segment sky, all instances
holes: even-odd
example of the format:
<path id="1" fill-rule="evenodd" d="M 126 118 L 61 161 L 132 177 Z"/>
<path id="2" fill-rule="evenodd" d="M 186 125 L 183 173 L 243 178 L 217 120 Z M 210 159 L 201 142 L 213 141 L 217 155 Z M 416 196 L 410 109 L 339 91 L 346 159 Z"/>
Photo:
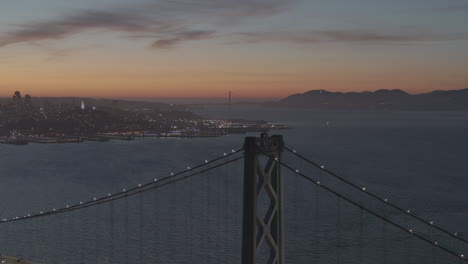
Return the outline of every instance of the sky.
<path id="1" fill-rule="evenodd" d="M 164 97 L 225 97 L 230 90 L 235 98 L 280 98 L 292 94 L 321 89 L 332 91 L 374 91 L 380 89 L 401 89 L 411 93 L 468 88 L 468 0 L 208 0 L 86 0 L 74 1 L 52 0 L 0 0 L 0 97 L 9 96 L 16 90 L 36 96 L 125 97 L 151 98 Z"/>

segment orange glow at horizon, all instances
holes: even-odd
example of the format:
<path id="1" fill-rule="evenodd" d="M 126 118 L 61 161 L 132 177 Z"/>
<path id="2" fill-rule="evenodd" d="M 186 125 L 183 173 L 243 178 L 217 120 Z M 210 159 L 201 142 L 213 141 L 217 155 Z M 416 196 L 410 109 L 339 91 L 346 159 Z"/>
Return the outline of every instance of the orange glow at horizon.
<path id="1" fill-rule="evenodd" d="M 283 98 L 292 94 L 321 89 L 330 91 L 349 92 L 373 91 L 381 89 L 400 89 L 410 93 L 421 93 L 436 90 L 447 90 L 468 88 L 468 76 L 463 74 L 464 69 L 455 65 L 448 67 L 442 65 L 435 67 L 419 64 L 409 65 L 401 62 L 397 64 L 376 66 L 372 60 L 356 64 L 353 53 L 348 54 L 349 58 L 337 61 L 324 59 L 317 62 L 292 54 L 279 54 L 280 58 L 263 57 L 259 60 L 253 60 L 247 56 L 243 58 L 233 58 L 220 64 L 217 56 L 203 58 L 187 56 L 183 58 L 170 53 L 157 54 L 156 58 L 142 54 L 137 54 L 121 59 L 126 63 L 116 63 L 111 56 L 103 58 L 93 53 L 85 56 L 73 55 L 61 61 L 45 61 L 41 58 L 29 57 L 20 62 L 12 59 L 10 63 L 0 64 L 0 97 L 9 97 L 17 90 L 35 97 L 71 97 L 174 98 L 217 98 L 226 97 L 229 91 L 233 92 L 233 98 Z"/>
<path id="2" fill-rule="evenodd" d="M 328 77 L 321 73 L 317 76 L 309 74 L 296 74 L 289 76 L 262 75 L 246 76 L 231 75 L 224 73 L 214 73 L 210 74 L 164 74 L 152 76 L 113 75 L 71 75 L 52 76 L 36 74 L 27 78 L 11 76 L 7 79 L 3 77 L 0 82 L 0 97 L 9 97 L 17 90 L 36 97 L 122 97 L 135 98 L 139 97 L 160 98 L 214 98 L 225 97 L 229 91 L 233 92 L 233 98 L 282 98 L 292 94 L 321 89 L 331 91 L 347 92 L 374 91 L 380 89 L 401 89 L 411 93 L 421 93 L 436 90 L 461 89 L 468 87 L 468 83 L 463 80 L 448 80 L 435 82 L 429 79 L 420 78 L 408 79 L 404 76 L 397 78 L 390 76 L 381 76 L 377 78 L 362 78 L 337 74 L 335 79 L 331 72 Z"/>

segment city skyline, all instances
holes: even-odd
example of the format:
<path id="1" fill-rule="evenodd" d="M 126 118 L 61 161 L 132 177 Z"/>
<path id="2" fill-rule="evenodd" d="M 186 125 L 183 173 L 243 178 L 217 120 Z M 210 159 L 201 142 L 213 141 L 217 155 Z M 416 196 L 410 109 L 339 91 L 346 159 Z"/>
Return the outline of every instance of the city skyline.
<path id="1" fill-rule="evenodd" d="M 468 87 L 468 33 L 464 27 L 468 22 L 468 5 L 464 0 L 436 1 L 359 1 L 351 3 L 342 0 L 334 1 L 222 0 L 214 2 L 206 0 L 182 1 L 121 1 L 81 1 L 77 3 L 49 0 L 41 1 L 4 1 L 0 18 L 0 97 L 9 97 L 16 89 L 39 97 L 56 96 L 97 97 L 157 97 L 223 98 L 231 91 L 234 98 L 281 98 L 292 94 L 321 89 L 341 92 L 386 89 L 401 89 L 413 94 L 441 90 L 463 89 Z"/>

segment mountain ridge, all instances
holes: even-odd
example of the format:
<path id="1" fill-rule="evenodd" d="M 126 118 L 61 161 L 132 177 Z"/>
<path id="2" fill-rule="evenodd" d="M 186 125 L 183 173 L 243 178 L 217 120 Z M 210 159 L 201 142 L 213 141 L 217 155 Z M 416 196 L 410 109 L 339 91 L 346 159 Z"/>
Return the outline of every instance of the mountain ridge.
<path id="1" fill-rule="evenodd" d="M 457 90 L 437 90 L 427 93 L 411 94 L 399 89 L 380 89 L 373 92 L 369 91 L 357 92 L 332 92 L 324 90 L 311 90 L 303 93 L 293 94 L 270 105 L 286 107 L 319 108 L 340 108 L 373 109 L 390 109 L 413 110 L 468 110 L 468 88 Z"/>

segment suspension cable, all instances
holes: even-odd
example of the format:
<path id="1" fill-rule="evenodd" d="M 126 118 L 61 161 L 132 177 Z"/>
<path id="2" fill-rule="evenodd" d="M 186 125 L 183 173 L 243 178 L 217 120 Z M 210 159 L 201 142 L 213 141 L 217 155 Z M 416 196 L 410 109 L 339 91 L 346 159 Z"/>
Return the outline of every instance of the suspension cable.
<path id="1" fill-rule="evenodd" d="M 305 175 L 298 170 L 278 160 L 275 160 L 280 164 L 287 169 L 293 172 L 297 175 L 327 191 L 344 200 L 353 205 L 386 222 L 397 228 L 402 230 L 407 233 L 445 252 L 454 256 L 462 261 L 468 262 L 468 259 L 464 259 L 464 255 L 460 255 L 452 250 L 446 247 L 440 245 L 436 242 L 430 240 L 421 235 L 416 233 L 413 229 L 407 229 L 403 226 L 393 221 L 388 218 L 383 216 L 376 212 L 356 202 L 334 190 L 331 188 L 321 184 L 320 182 L 313 179 Z"/>
<path id="2" fill-rule="evenodd" d="M 238 150 L 232 150 L 232 152 L 227 154 L 225 152 L 224 155 L 214 159 L 210 161 L 206 160 L 204 162 L 192 167 L 187 167 L 187 169 L 180 171 L 176 173 L 171 173 L 171 176 L 160 179 L 155 178 L 154 180 L 143 184 L 140 184 L 136 187 L 128 189 L 123 189 L 122 191 L 112 194 L 108 194 L 107 196 L 103 196 L 99 198 L 95 198 L 86 202 L 81 202 L 78 204 L 68 207 L 63 208 L 60 210 L 66 210 L 71 209 L 74 207 L 78 207 L 103 200 L 106 200 L 113 197 L 121 195 L 127 192 L 130 192 L 141 189 L 141 188 L 156 184 L 166 180 L 172 177 L 176 177 L 184 174 L 190 171 L 203 167 L 210 165 L 213 163 L 231 156 L 243 150 L 243 148 Z"/>
<path id="3" fill-rule="evenodd" d="M 389 200 L 381 197 L 374 193 L 370 192 L 365 188 L 361 187 L 350 181 L 341 176 L 340 176 L 324 167 L 300 154 L 295 151 L 288 148 L 284 145 L 284 149 L 291 153 L 297 157 L 303 160 L 317 168 L 324 171 L 328 174 L 343 182 L 375 199 L 390 206 L 391 207 L 429 226 L 450 236 L 465 243 L 468 243 L 468 240 L 461 237 L 456 233 L 451 232 L 443 228 L 438 226 L 432 221 L 428 221 L 414 214 L 409 210 L 406 210 L 400 207 L 393 203 L 389 202 Z"/>
<path id="4" fill-rule="evenodd" d="M 11 219 L 1 219 L 0 224 L 31 219 L 34 218 L 68 212 L 93 206 L 131 196 L 153 189 L 157 188 L 182 180 L 195 176 L 214 169 L 241 159 L 243 156 L 219 164 L 200 171 L 189 174 L 184 177 L 169 181 L 170 179 L 187 173 L 199 168 L 207 166 L 236 154 L 244 149 L 240 149 L 238 150 L 234 150 L 230 153 L 224 155 L 210 161 L 205 160 L 205 163 L 200 164 L 193 167 L 189 167 L 185 170 L 175 173 L 171 173 L 171 175 L 160 179 L 155 178 L 154 180 L 137 186 L 130 189 L 124 189 L 119 192 L 98 198 L 95 198 L 86 202 L 81 202 L 74 205 L 68 205 L 65 207 L 44 212 L 42 211 L 37 214 L 29 214 L 22 217 L 15 217 Z M 168 182 L 162 184 L 160 183 L 166 181 Z"/>

